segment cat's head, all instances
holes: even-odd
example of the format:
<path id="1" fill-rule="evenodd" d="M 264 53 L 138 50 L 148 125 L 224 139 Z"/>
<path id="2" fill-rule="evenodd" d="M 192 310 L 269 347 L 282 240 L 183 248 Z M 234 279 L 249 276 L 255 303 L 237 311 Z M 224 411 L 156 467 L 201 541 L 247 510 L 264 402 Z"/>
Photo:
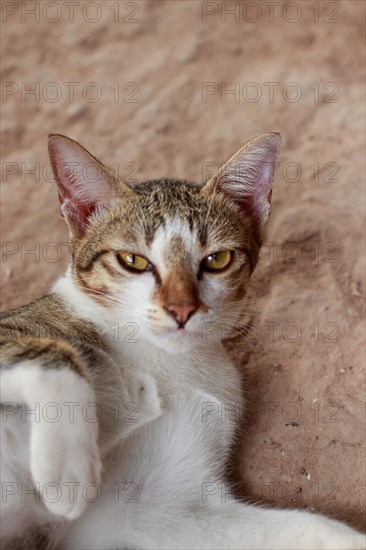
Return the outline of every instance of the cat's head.
<path id="1" fill-rule="evenodd" d="M 173 179 L 163 179 L 132 185 L 117 180 L 110 171 L 80 145 L 69 138 L 56 134 L 49 136 L 49 153 L 59 192 L 61 211 L 69 229 L 73 250 L 71 272 L 74 281 L 81 290 L 103 307 L 111 323 L 135 323 L 141 336 L 159 346 L 176 352 L 187 351 L 198 343 L 220 337 L 239 320 L 250 276 L 256 265 L 270 208 L 274 167 L 280 145 L 280 136 L 276 133 L 268 133 L 245 144 L 204 186 Z"/>

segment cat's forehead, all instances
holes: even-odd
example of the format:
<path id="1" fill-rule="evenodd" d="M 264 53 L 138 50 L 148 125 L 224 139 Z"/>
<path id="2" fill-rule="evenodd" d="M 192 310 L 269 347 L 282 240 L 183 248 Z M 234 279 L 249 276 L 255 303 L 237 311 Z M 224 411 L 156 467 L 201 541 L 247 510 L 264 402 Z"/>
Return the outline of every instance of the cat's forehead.
<path id="1" fill-rule="evenodd" d="M 233 241 L 233 245 L 240 244 L 244 236 L 243 227 L 243 220 L 239 221 L 235 213 L 228 208 L 224 198 L 216 195 L 207 197 L 200 193 L 202 186 L 179 180 L 163 179 L 146 182 L 135 187 L 135 199 L 133 205 L 129 205 L 126 215 L 127 226 L 135 235 L 136 240 L 156 263 L 168 265 L 187 263 L 190 259 L 202 256 L 202 251 L 211 251 L 223 249 L 228 241 Z"/>
<path id="2" fill-rule="evenodd" d="M 206 200 L 200 193 L 200 186 L 185 181 L 168 179 L 148 181 L 133 188 L 139 200 L 139 205 L 144 211 L 149 218 L 156 218 L 163 221 L 177 216 L 188 221 L 190 225 L 198 218 L 205 208 Z"/>
<path id="3" fill-rule="evenodd" d="M 207 197 L 200 193 L 202 186 L 180 180 L 163 179 L 146 182 L 135 187 L 137 201 L 134 207 L 134 220 L 144 225 L 146 242 L 151 246 L 156 235 L 157 231 L 163 228 L 166 239 L 180 234 L 183 242 L 187 244 L 191 241 L 193 234 L 204 246 L 207 241 L 209 234 L 218 230 L 231 230 L 233 220 L 225 210 L 223 200 L 218 200 L 218 196 Z M 160 232 L 160 241 L 163 236 Z"/>
<path id="4" fill-rule="evenodd" d="M 177 216 L 167 219 L 165 224 L 157 229 L 150 245 L 150 258 L 158 265 L 164 266 L 169 269 L 177 265 L 186 266 L 200 256 L 204 244 L 199 237 L 199 233 L 196 227 L 190 227 L 188 221 Z"/>
<path id="5" fill-rule="evenodd" d="M 83 247 L 83 259 L 90 248 L 90 256 L 97 254 L 101 248 L 105 250 L 127 250 L 144 255 L 162 270 L 164 265 L 169 269 L 179 266 L 191 268 L 207 254 L 226 249 L 243 248 L 251 232 L 246 230 L 244 217 L 232 208 L 230 203 L 221 194 L 213 194 L 207 197 L 201 193 L 201 186 L 178 180 L 159 180 L 144 183 L 134 187 L 134 193 L 126 197 L 120 197 L 111 209 L 102 212 L 96 217 L 90 233 L 90 246 Z"/>
<path id="6" fill-rule="evenodd" d="M 159 269 L 162 276 L 166 275 L 173 270 L 189 271 L 198 269 L 200 263 L 205 255 L 223 250 L 232 250 L 243 244 L 243 241 L 238 239 L 231 233 L 224 230 L 213 231 L 213 230 L 207 232 L 208 238 L 202 238 L 201 227 L 195 224 L 191 227 L 188 220 L 178 216 L 174 216 L 166 220 L 165 224 L 157 228 L 152 241 L 146 252 L 149 258 Z"/>

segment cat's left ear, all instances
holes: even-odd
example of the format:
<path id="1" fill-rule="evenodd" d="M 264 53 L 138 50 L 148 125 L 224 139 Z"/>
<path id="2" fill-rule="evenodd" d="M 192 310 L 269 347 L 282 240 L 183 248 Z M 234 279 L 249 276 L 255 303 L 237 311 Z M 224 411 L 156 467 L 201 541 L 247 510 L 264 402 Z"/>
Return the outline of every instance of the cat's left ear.
<path id="1" fill-rule="evenodd" d="M 216 192 L 221 192 L 229 197 L 256 223 L 263 229 L 269 216 L 275 165 L 279 153 L 281 142 L 280 133 L 269 133 L 260 136 L 248 142 L 221 167 L 218 171 L 204 186 L 201 193 L 208 196 Z"/>
<path id="2" fill-rule="evenodd" d="M 58 134 L 50 134 L 48 142 L 49 155 L 54 176 L 58 186 L 61 213 L 65 220 L 72 235 L 77 238 L 82 237 L 87 227 L 89 218 L 96 208 L 109 203 L 116 193 L 117 183 L 111 171 L 107 168 L 77 142 L 65 136 Z"/>

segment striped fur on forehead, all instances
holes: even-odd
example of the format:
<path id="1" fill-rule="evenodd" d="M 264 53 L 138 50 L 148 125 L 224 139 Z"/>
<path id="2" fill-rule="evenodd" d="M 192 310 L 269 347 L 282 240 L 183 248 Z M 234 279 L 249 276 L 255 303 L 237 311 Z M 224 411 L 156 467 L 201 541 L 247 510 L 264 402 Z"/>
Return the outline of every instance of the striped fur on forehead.
<path id="1" fill-rule="evenodd" d="M 250 220 L 244 213 L 239 211 L 237 203 L 221 193 L 214 193 L 208 197 L 201 193 L 202 185 L 197 185 L 186 181 L 162 179 L 148 182 L 139 185 L 134 188 L 140 198 L 139 205 L 140 215 L 142 211 L 149 222 L 146 237 L 147 243 L 151 244 L 157 229 L 166 225 L 167 221 L 176 218 L 186 222 L 191 231 L 195 229 L 202 245 L 206 245 L 209 239 L 226 240 L 228 235 L 232 235 L 242 244 L 243 234 L 245 238 L 249 236 L 254 238 L 260 247 L 260 241 Z"/>
<path id="2" fill-rule="evenodd" d="M 251 273 L 257 262 L 260 243 L 251 222 L 230 198 L 220 193 L 215 193 L 207 197 L 200 192 L 202 187 L 185 181 L 163 179 L 146 182 L 135 187 L 131 193 L 115 198 L 109 206 L 97 210 L 90 219 L 88 230 L 82 239 L 75 243 L 74 257 L 72 269 L 81 286 L 89 291 L 93 289 L 100 293 L 106 294 L 113 293 L 131 275 L 123 273 L 116 265 L 114 256 L 117 251 L 126 250 L 145 255 L 166 275 L 172 269 L 190 269 L 197 270 L 204 255 L 225 249 L 240 249 L 246 253 Z M 232 279 L 234 272 L 230 271 L 224 278 Z"/>
<path id="3" fill-rule="evenodd" d="M 233 248 L 242 247 L 250 257 L 253 269 L 257 261 L 261 243 L 261 236 L 249 217 L 242 211 L 238 207 L 234 200 L 221 193 L 215 193 L 207 197 L 200 192 L 203 187 L 184 181 L 163 179 L 148 182 L 137 187 L 137 192 L 140 196 L 140 209 L 144 214 L 149 228 L 145 235 L 147 244 L 151 245 L 157 230 L 165 228 L 168 224 L 180 222 L 187 226 L 193 235 L 198 239 L 200 244 L 210 252 L 214 251 L 224 243 L 231 242 Z"/>
<path id="4" fill-rule="evenodd" d="M 186 222 L 191 231 L 194 226 L 202 215 L 203 201 L 200 193 L 201 187 L 186 181 L 166 179 L 154 180 L 139 185 L 134 188 L 140 200 L 140 207 L 148 218 L 149 222 L 149 228 L 145 235 L 147 244 L 151 244 L 156 231 L 159 227 L 165 227 L 167 222 L 173 218 L 178 218 Z"/>
<path id="5" fill-rule="evenodd" d="M 177 262 L 177 259 L 181 264 L 185 261 L 187 256 L 186 251 L 186 243 L 184 239 L 181 235 L 174 235 L 170 240 L 168 245 L 165 249 L 163 253 L 163 258 L 166 265 L 174 266 Z"/>

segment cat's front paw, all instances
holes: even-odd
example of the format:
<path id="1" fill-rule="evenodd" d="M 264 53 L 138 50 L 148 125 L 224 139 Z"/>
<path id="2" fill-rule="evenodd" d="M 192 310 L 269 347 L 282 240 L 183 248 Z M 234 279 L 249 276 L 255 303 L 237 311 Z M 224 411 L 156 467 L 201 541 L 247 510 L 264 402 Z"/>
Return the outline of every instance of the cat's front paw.
<path id="1" fill-rule="evenodd" d="M 47 509 L 54 514 L 70 519 L 74 519 L 80 516 L 88 505 L 100 493 L 101 462 L 98 444 L 98 418 L 94 395 L 91 387 L 85 380 L 68 372 L 65 377 L 59 376 L 57 380 L 49 376 L 47 387 L 47 400 L 35 405 L 40 409 L 39 419 L 34 422 L 31 434 L 31 471 L 33 479 Z"/>

